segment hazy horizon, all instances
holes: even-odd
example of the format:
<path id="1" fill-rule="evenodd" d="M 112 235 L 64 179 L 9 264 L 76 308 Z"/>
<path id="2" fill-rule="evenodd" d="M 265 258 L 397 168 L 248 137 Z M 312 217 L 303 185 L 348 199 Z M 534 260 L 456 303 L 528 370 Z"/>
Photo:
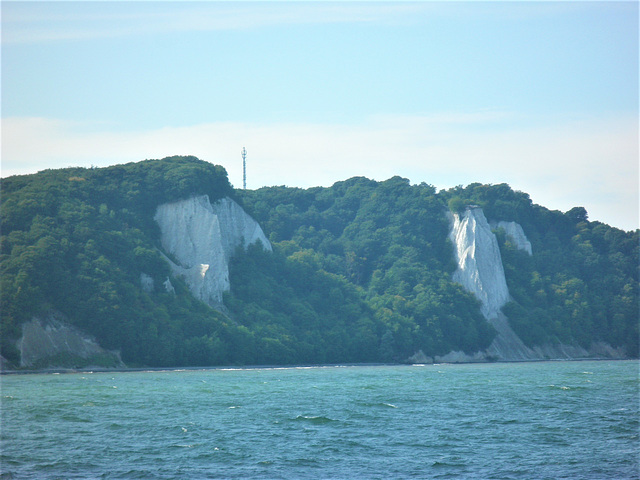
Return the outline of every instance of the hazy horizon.
<path id="1" fill-rule="evenodd" d="M 533 202 L 561 212 L 582 205 L 593 219 L 627 230 L 638 228 L 638 2 L 139 2 L 2 2 L 2 177 L 70 166 L 104 166 L 175 155 L 193 155 L 226 168 L 233 186 L 242 187 L 242 147 L 247 149 L 247 188 L 278 185 L 297 187 L 326 186 L 357 175 L 382 181 L 395 175 L 445 188 L 472 183 L 506 183 L 531 195 Z"/>

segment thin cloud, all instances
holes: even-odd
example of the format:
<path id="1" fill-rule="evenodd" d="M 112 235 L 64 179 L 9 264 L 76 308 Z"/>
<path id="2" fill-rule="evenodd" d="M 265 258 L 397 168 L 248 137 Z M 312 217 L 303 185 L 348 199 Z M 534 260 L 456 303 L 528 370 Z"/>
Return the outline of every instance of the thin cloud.
<path id="1" fill-rule="evenodd" d="M 411 21 L 413 16 L 426 10 L 428 4 L 414 3 L 401 4 L 317 3 L 266 2 L 249 4 L 220 2 L 215 3 L 201 2 L 182 3 L 164 2 L 151 2 L 127 3 L 125 10 L 120 2 L 105 3 L 101 2 L 74 3 L 72 8 L 66 8 L 64 3 L 54 2 L 48 4 L 14 3 L 3 6 L 2 19 L 2 43 L 36 43 L 66 40 L 81 40 L 195 31 L 240 30 L 302 24 L 344 23 L 348 22 L 359 23 L 367 22 L 388 23 Z"/>
<path id="2" fill-rule="evenodd" d="M 527 4 L 471 2 L 361 2 L 162 2 L 4 2 L 2 9 L 2 44 L 37 43 L 70 40 L 83 40 L 197 31 L 245 30 L 268 27 L 338 23 L 372 23 L 388 25 L 406 24 L 440 17 L 499 18 L 510 21 L 560 14 L 571 14 L 582 7 L 580 1 L 576 4 L 551 2 Z"/>
<path id="3" fill-rule="evenodd" d="M 638 122 L 636 117 L 564 121 L 541 125 L 515 121 L 509 113 L 481 112 L 465 114 L 448 114 L 419 117 L 374 117 L 360 124 L 347 125 L 298 123 L 260 124 L 221 122 L 184 127 L 122 133 L 97 129 L 92 132 L 87 126 L 40 118 L 10 118 L 3 121 L 2 137 L 3 176 L 68 165 L 101 166 L 179 154 L 192 154 L 226 168 L 232 183 L 239 187 L 242 177 L 240 150 L 244 145 L 248 151 L 248 188 L 275 185 L 306 187 L 326 186 L 353 176 L 366 176 L 380 181 L 398 174 L 416 183 L 425 182 L 441 188 L 474 182 L 506 183 L 531 195 L 533 201 L 552 209 L 566 210 L 579 205 L 588 209 L 590 217 L 628 230 L 638 228 Z"/>

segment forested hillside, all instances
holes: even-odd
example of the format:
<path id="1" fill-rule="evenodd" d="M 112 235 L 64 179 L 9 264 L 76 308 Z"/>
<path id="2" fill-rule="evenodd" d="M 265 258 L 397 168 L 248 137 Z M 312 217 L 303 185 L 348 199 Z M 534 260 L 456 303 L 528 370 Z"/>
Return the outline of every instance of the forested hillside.
<path id="1" fill-rule="evenodd" d="M 638 320 L 639 310 L 638 283 L 640 232 L 625 232 L 599 222 L 590 222 L 585 208 L 576 207 L 563 214 L 532 203 L 527 194 L 513 191 L 505 184 L 492 186 L 472 184 L 465 188 L 456 188 L 443 193 L 452 202 L 472 203 L 482 206 L 488 218 L 499 220 L 514 220 L 522 226 L 532 244 L 534 255 L 530 256 L 516 249 L 502 231 L 497 231 L 508 287 L 514 301 L 503 308 L 517 334 L 530 346 L 555 341 L 567 342 L 576 341 L 584 347 L 597 338 L 614 345 L 624 345 L 629 353 L 638 356 Z"/>
<path id="2" fill-rule="evenodd" d="M 327 188 L 301 189 L 277 187 L 239 193 L 248 212 L 256 218 L 272 241 L 276 253 L 268 259 L 272 266 L 259 270 L 264 278 L 257 279 L 247 266 L 261 261 L 264 254 L 255 250 L 238 256 L 232 274 L 232 292 L 229 299 L 230 310 L 243 322 L 253 317 L 257 308 L 263 315 L 263 323 L 277 329 L 300 318 L 299 312 L 289 309 L 293 303 L 307 309 L 305 325 L 326 321 L 326 309 L 339 307 L 334 328 L 316 340 L 323 345 L 347 353 L 353 350 L 357 361 L 401 361 L 421 349 L 429 355 L 442 355 L 454 349 L 471 352 L 488 347 L 493 337 L 493 330 L 481 315 L 475 298 L 449 279 L 455 267 L 451 245 L 447 239 L 448 222 L 444 214 L 444 205 L 429 185 L 411 186 L 407 180 L 396 177 L 380 183 L 363 178 L 354 178 Z M 265 299 L 272 300 L 282 293 L 270 287 L 281 282 L 289 288 L 283 307 L 259 308 Z M 332 356 L 321 361 L 332 361 Z"/>
<path id="3" fill-rule="evenodd" d="M 63 313 L 73 325 L 95 336 L 104 348 L 120 350 L 126 364 L 152 366 L 403 361 L 420 350 L 430 357 L 458 349 L 470 353 L 486 348 L 496 334 L 480 313 L 478 301 L 450 278 L 456 267 L 446 211 L 458 211 L 470 204 L 481 206 L 489 220 L 514 220 L 522 226 L 533 246 L 533 256 L 516 249 L 502 229 L 496 230 L 512 301 L 503 308 L 517 334 L 529 345 L 559 342 L 586 346 L 598 340 L 625 347 L 628 355 L 638 356 L 638 232 L 625 232 L 590 220 L 580 206 L 564 214 L 533 204 L 527 195 L 504 185 L 471 185 L 438 192 L 428 184 L 413 185 L 398 176 L 379 183 L 359 176 L 325 188 L 268 187 L 253 191 L 233 190 L 223 168 L 191 157 L 174 157 L 103 168 L 71 168 L 3 179 L 0 248 L 2 357 L 18 362 L 17 342 L 23 322 L 53 310 Z M 258 221 L 273 244 L 273 254 L 257 247 L 237 251 L 230 268 L 231 291 L 226 294 L 222 313 L 194 299 L 182 279 L 174 277 L 160 252 L 159 229 L 152 219 L 157 205 L 205 193 L 212 202 L 226 196 L 234 198 Z M 176 294 L 160 289 L 148 292 L 141 286 L 140 273 L 150 275 L 158 286 L 169 276 Z"/>
<path id="4" fill-rule="evenodd" d="M 490 220 L 516 221 L 522 226 L 532 244 L 533 256 L 516 248 L 501 229 L 496 230 L 508 285 L 513 301 L 503 308 L 514 330 L 529 347 L 549 343 L 578 344 L 587 348 L 593 341 L 603 341 L 615 346 L 624 346 L 628 354 L 638 356 L 638 284 L 639 232 L 625 232 L 588 219 L 584 208 L 576 207 L 565 213 L 549 210 L 533 203 L 526 193 L 514 191 L 506 184 L 492 185 L 473 184 L 436 193 L 428 184 L 412 185 L 405 179 L 395 177 L 383 182 L 354 178 L 327 188 L 302 189 L 275 187 L 239 193 L 249 213 L 258 220 L 278 251 L 283 252 L 289 262 L 298 262 L 303 255 L 311 270 L 327 272 L 347 281 L 361 292 L 378 326 L 382 350 L 392 358 L 404 358 L 419 348 L 431 355 L 440 355 L 453 348 L 470 352 L 486 346 L 492 337 L 490 329 L 478 312 L 475 300 L 449 279 L 455 268 L 452 246 L 447 237 L 449 228 L 445 210 L 460 211 L 468 205 L 481 206 Z M 243 299 L 242 308 L 234 310 L 240 318 L 256 295 L 236 288 L 233 294 Z M 239 276 L 235 284 L 248 283 L 251 279 Z M 241 255 L 237 261 L 250 261 Z"/>
<path id="5" fill-rule="evenodd" d="M 221 362 L 226 360 L 218 335 L 224 335 L 226 327 L 221 315 L 193 299 L 180 279 L 171 280 L 179 293 L 174 296 L 161 292 L 149 295 L 140 286 L 140 273 L 145 272 L 161 284 L 171 271 L 157 250 L 158 228 L 152 218 L 157 205 L 198 193 L 208 194 L 213 199 L 233 194 L 224 169 L 190 157 L 175 157 L 162 160 L 151 160 L 106 168 L 47 170 L 34 175 L 16 176 L 2 179 L 2 197 L 0 257 L 2 323 L 0 332 L 2 355 L 14 363 L 18 360 L 15 342 L 20 335 L 20 325 L 35 315 L 43 316 L 53 309 L 66 315 L 74 325 L 96 336 L 103 348 L 121 350 L 125 362 L 149 365 L 173 365 Z"/>

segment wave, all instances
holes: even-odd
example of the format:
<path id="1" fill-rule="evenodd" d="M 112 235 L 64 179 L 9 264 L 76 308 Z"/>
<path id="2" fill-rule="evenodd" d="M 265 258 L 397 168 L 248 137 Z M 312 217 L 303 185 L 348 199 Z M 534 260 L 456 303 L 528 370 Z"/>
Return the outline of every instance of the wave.
<path id="1" fill-rule="evenodd" d="M 574 385 L 570 386 L 566 385 L 559 385 L 551 384 L 546 386 L 549 389 L 554 389 L 566 391 L 577 390 L 585 390 L 589 389 L 589 386 L 581 385 Z M 593 382 L 587 381 L 588 383 L 592 383 Z"/>
<path id="2" fill-rule="evenodd" d="M 453 461 L 434 461 L 431 466 L 435 468 L 459 468 L 467 466 L 464 463 Z"/>
<path id="3" fill-rule="evenodd" d="M 389 408 L 397 409 L 398 407 L 395 405 L 391 403 L 383 402 L 358 402 L 358 404 L 364 407 L 368 407 Z"/>
<path id="4" fill-rule="evenodd" d="M 338 422 L 338 420 L 332 419 L 328 417 L 322 416 L 311 416 L 299 415 L 293 420 L 296 421 L 305 422 L 317 425 L 330 424 L 328 423 Z"/>

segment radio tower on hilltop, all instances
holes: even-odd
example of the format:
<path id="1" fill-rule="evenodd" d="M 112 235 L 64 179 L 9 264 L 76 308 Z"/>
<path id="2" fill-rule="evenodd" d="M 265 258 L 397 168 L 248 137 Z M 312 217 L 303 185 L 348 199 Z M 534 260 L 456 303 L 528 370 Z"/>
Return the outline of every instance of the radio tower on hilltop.
<path id="1" fill-rule="evenodd" d="M 242 155 L 243 163 L 243 189 L 246 190 L 246 152 L 247 154 L 245 147 L 243 147 L 241 154 Z"/>

